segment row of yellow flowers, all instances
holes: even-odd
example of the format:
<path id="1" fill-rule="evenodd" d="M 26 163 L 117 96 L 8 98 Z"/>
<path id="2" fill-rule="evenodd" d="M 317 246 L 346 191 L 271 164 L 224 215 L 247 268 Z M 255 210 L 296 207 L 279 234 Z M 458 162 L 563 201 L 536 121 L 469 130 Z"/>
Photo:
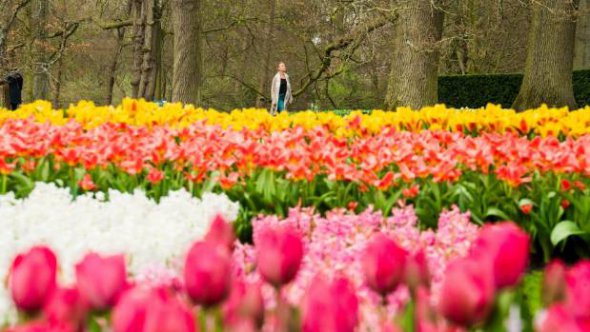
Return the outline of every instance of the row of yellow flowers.
<path id="1" fill-rule="evenodd" d="M 400 130 L 419 131 L 424 129 L 437 130 L 484 132 L 500 132 L 511 131 L 523 134 L 535 133 L 542 136 L 562 134 L 575 137 L 590 133 L 590 107 L 570 112 L 565 108 L 549 108 L 544 106 L 536 109 L 520 113 L 493 105 L 478 109 L 456 109 L 438 105 L 417 111 L 401 107 L 397 112 L 372 111 L 370 115 L 357 111 L 342 117 L 331 112 L 318 112 L 310 111 L 291 113 L 283 113 L 275 117 L 271 116 L 265 109 L 247 109 L 222 112 L 211 109 L 205 109 L 173 103 L 168 103 L 161 107 L 154 103 L 139 100 L 125 99 L 119 106 L 96 106 L 92 102 L 82 101 L 63 110 L 54 110 L 50 102 L 40 101 L 24 105 L 16 112 L 0 109 L 0 124 L 9 119 L 19 119 L 32 118 L 40 122 L 49 122 L 55 125 L 62 125 L 73 119 L 88 128 L 92 128 L 107 122 L 127 124 L 137 126 L 164 125 L 181 128 L 202 120 L 209 124 L 239 130 L 243 128 L 276 131 L 298 126 L 308 129 L 318 126 L 325 126 L 338 135 L 348 135 L 359 132 L 378 133 L 385 127 L 393 127 Z"/>

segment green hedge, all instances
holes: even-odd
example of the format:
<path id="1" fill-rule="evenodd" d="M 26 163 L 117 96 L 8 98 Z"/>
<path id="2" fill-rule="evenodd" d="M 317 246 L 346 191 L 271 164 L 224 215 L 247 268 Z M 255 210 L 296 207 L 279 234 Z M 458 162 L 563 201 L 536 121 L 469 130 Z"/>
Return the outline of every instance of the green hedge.
<path id="1" fill-rule="evenodd" d="M 499 104 L 505 107 L 510 107 L 517 96 L 522 80 L 523 74 L 492 74 L 490 75 L 475 75 L 443 76 L 439 77 L 439 101 L 449 106 L 456 107 L 464 107 L 475 108 L 482 107 L 489 103 Z M 575 97 L 579 106 L 590 105 L 590 70 L 575 71 L 573 76 Z"/>

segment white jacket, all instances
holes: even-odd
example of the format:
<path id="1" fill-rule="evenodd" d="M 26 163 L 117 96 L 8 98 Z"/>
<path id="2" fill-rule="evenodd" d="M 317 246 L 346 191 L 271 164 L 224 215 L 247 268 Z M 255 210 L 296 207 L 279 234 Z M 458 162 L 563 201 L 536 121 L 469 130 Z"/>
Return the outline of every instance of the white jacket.
<path id="1" fill-rule="evenodd" d="M 277 73 L 274 77 L 272 81 L 271 88 L 271 98 L 272 102 L 271 109 L 272 112 L 276 112 L 278 108 L 279 93 L 280 89 L 281 80 L 280 73 Z M 286 91 L 284 110 L 287 110 L 287 106 L 293 101 L 291 86 L 289 76 L 285 73 L 285 77 L 287 81 L 287 93 Z"/>

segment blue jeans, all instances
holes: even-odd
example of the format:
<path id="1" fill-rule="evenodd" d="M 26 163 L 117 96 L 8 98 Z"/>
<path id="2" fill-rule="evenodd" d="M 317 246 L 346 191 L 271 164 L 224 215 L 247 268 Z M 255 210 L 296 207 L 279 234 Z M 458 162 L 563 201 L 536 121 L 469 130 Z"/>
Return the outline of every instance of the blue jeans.
<path id="1" fill-rule="evenodd" d="M 281 112 L 281 111 L 285 110 L 285 99 L 286 95 L 285 94 L 281 94 L 280 93 L 279 98 L 277 105 L 277 112 Z"/>

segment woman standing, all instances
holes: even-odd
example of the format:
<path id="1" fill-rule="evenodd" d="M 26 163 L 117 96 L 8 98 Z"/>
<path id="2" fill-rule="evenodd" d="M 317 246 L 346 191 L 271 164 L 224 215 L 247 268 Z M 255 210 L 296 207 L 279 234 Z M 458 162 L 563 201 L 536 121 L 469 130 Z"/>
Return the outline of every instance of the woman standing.
<path id="1" fill-rule="evenodd" d="M 291 85 L 287 74 L 287 70 L 286 65 L 281 61 L 278 66 L 278 73 L 274 76 L 271 87 L 271 95 L 272 101 L 271 114 L 275 115 L 279 112 L 287 110 L 287 105 L 291 104 L 293 99 L 292 96 Z"/>

